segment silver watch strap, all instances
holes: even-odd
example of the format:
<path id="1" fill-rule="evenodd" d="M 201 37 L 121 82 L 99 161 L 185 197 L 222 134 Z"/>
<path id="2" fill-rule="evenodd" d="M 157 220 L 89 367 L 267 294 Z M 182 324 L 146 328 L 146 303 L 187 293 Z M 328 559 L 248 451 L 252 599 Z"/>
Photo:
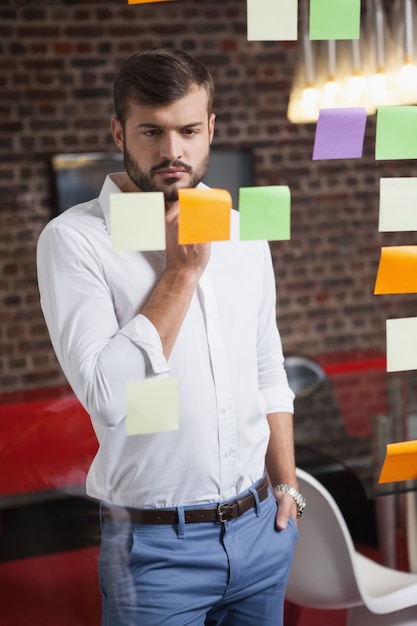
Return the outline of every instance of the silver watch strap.
<path id="1" fill-rule="evenodd" d="M 274 492 L 280 491 L 284 492 L 291 496 L 295 501 L 297 505 L 297 517 L 300 518 L 305 508 L 306 504 L 306 500 L 298 490 L 291 486 L 287 484 L 279 484 L 274 487 Z"/>

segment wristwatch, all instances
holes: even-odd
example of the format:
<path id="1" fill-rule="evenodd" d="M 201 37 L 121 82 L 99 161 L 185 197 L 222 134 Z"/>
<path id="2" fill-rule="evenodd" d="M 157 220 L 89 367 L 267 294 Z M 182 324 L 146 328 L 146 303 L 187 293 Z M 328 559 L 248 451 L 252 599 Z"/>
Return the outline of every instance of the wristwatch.
<path id="1" fill-rule="evenodd" d="M 297 505 L 297 517 L 300 518 L 305 508 L 306 504 L 306 500 L 298 490 L 291 486 L 287 484 L 279 484 L 274 487 L 274 492 L 280 491 L 284 492 L 291 496 L 295 501 Z"/>

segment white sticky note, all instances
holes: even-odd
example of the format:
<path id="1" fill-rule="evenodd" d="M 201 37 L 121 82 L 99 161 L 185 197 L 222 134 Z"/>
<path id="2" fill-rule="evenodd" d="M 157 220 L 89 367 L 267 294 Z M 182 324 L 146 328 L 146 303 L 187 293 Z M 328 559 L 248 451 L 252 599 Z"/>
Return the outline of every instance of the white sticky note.
<path id="1" fill-rule="evenodd" d="M 284 41 L 297 40 L 298 34 L 298 0 L 247 0 L 247 37 L 248 41 Z"/>
<path id="2" fill-rule="evenodd" d="M 380 178 L 379 232 L 394 231 L 417 231 L 417 178 L 413 177 L 403 177 L 399 178 Z"/>
<path id="3" fill-rule="evenodd" d="M 407 318 L 391 319 L 386 321 L 387 364 L 387 371 L 389 372 L 417 370 L 417 317 Z"/>
<path id="4" fill-rule="evenodd" d="M 127 401 L 127 409 L 126 426 L 128 435 L 137 435 L 179 430 L 179 401 L 178 380 L 174 377 L 154 377 L 148 379 L 128 381 L 126 385 Z"/>
<path id="5" fill-rule="evenodd" d="M 110 194 L 110 212 L 111 240 L 113 249 L 121 251 L 143 251 L 166 250 L 165 223 L 165 207 L 164 196 L 162 192 L 139 192 L 137 193 L 124 193 Z"/>

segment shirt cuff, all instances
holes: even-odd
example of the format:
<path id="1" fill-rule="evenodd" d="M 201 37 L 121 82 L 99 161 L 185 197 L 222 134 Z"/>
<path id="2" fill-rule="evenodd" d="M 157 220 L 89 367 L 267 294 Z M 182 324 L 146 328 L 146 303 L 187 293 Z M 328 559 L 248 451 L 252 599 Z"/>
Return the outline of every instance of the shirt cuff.
<path id="1" fill-rule="evenodd" d="M 155 374 L 169 373 L 170 369 L 167 361 L 163 353 L 163 351 L 161 339 L 155 327 L 146 316 L 139 314 L 120 331 L 120 333 L 130 339 L 133 343 L 146 352 L 153 370 Z"/>
<path id="2" fill-rule="evenodd" d="M 260 392 L 265 404 L 265 413 L 270 414 L 278 412 L 285 412 L 294 413 L 294 401 L 295 395 L 290 387 L 284 386 L 286 387 L 275 387 L 260 389 Z"/>

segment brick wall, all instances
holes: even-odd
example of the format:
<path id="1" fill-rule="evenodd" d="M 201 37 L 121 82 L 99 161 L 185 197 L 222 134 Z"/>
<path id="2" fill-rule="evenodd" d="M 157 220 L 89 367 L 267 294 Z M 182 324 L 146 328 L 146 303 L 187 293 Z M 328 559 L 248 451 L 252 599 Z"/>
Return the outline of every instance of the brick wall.
<path id="1" fill-rule="evenodd" d="M 54 211 L 50 157 L 57 152 L 114 150 L 109 131 L 109 119 L 112 112 L 111 92 L 113 76 L 122 59 L 137 50 L 160 46 L 177 46 L 197 55 L 208 65 L 216 80 L 217 145 L 253 147 L 257 185 L 288 184 L 292 192 L 292 240 L 272 244 L 278 289 L 278 317 L 286 352 L 301 351 L 310 355 L 352 349 L 385 349 L 385 318 L 415 315 L 415 296 L 372 296 L 381 245 L 413 243 L 414 234 L 378 234 L 379 177 L 415 175 L 413 162 L 374 163 L 374 119 L 368 119 L 364 159 L 347 161 L 311 162 L 315 125 L 291 125 L 286 118 L 286 108 L 298 49 L 297 42 L 246 42 L 246 4 L 244 0 L 177 0 L 173 2 L 128 6 L 124 0 L 44 0 L 38 3 L 21 0 L 2 0 L 0 8 L 0 241 L 0 391 L 57 385 L 64 381 L 53 354 L 39 307 L 35 267 L 35 246 L 39 233 Z"/>

